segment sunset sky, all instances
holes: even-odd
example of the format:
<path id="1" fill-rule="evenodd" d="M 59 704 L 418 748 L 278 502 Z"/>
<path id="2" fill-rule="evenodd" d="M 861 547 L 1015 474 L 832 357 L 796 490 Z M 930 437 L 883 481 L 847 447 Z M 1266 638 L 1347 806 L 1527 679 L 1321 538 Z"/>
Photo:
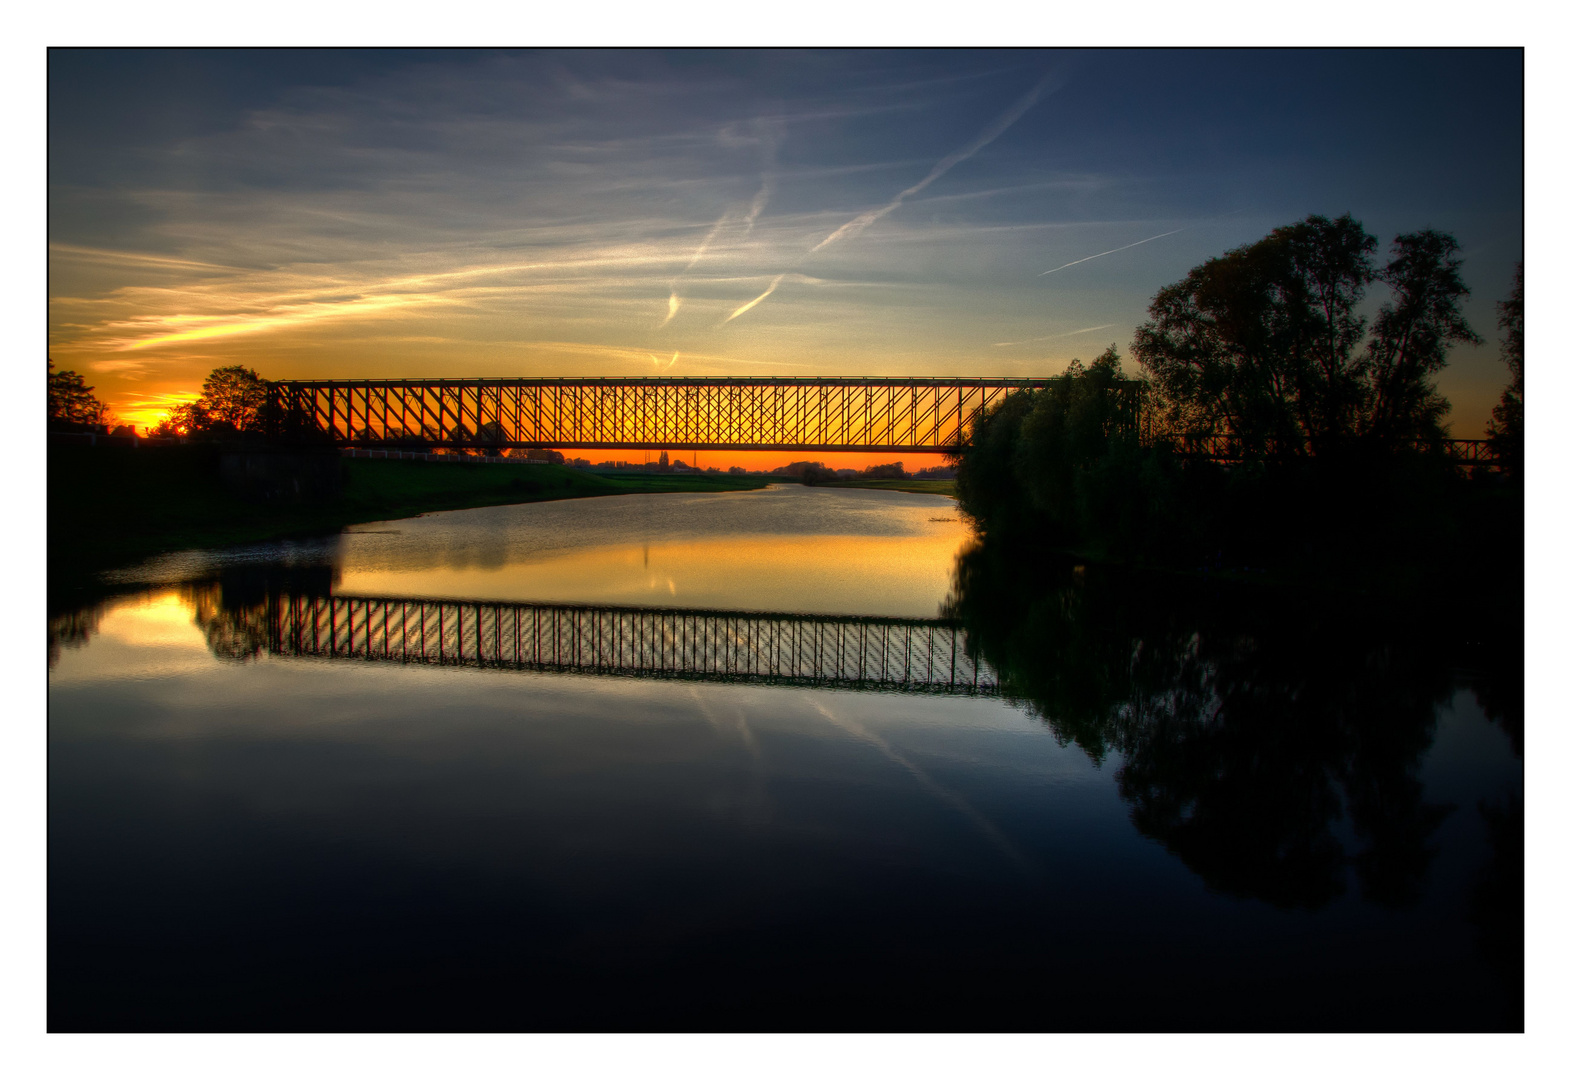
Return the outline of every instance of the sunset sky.
<path id="1" fill-rule="evenodd" d="M 1523 245 L 1523 68 L 1518 50 L 834 51 L 53 51 L 49 61 L 49 355 L 85 376 L 123 420 L 150 425 L 217 366 L 242 362 L 269 378 L 587 375 L 1048 375 L 1115 342 L 1123 353 L 1154 292 L 1204 260 L 1312 213 L 1351 213 L 1382 241 L 1427 226 L 1452 232 L 1464 248 L 1469 317 L 1486 344 L 1457 351 L 1442 380 L 1456 437 L 1478 437 L 1505 380 L 1493 305 L 1507 294 Z"/>

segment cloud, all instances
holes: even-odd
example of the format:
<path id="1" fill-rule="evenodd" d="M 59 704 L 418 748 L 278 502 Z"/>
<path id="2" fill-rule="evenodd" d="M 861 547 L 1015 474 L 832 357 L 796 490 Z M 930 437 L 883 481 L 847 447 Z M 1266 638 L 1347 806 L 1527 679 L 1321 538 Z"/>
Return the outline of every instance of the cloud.
<path id="1" fill-rule="evenodd" d="M 1054 76 L 1042 80 L 984 128 L 975 138 L 934 165 L 923 179 L 899 192 L 886 204 L 858 215 L 836 229 L 806 253 L 811 256 L 842 239 L 855 236 L 868 226 L 897 209 L 906 199 L 921 192 L 958 164 L 973 156 L 1000 136 L 1047 93 L 1055 81 Z M 734 311 L 722 323 L 728 323 L 755 307 L 772 294 L 786 275 L 776 277 L 762 295 Z"/>
<path id="2" fill-rule="evenodd" d="M 744 235 L 750 235 L 756 221 L 768 203 L 773 191 L 773 174 L 775 169 L 781 126 L 778 122 L 760 120 L 755 123 L 758 132 L 761 155 L 760 172 L 760 186 L 751 203 L 744 219 L 745 230 Z"/>
<path id="3" fill-rule="evenodd" d="M 659 323 L 657 328 L 662 328 L 670 323 L 680 308 L 682 301 L 676 289 L 672 287 L 668 300 L 668 310 L 664 319 Z"/>
<path id="4" fill-rule="evenodd" d="M 755 307 L 772 294 L 787 275 L 783 273 L 774 278 L 764 292 L 754 299 L 733 311 L 722 323 L 728 323 Z"/>
<path id="5" fill-rule="evenodd" d="M 1116 324 L 1103 324 L 1097 326 L 1089 327 L 1057 334 L 1033 338 L 1018 342 L 998 342 L 993 344 L 994 348 L 1006 347 L 1064 338 L 1111 328 Z"/>
<path id="6" fill-rule="evenodd" d="M 921 181 L 903 190 L 884 206 L 862 213 L 837 229 L 813 248 L 811 252 L 817 252 L 846 237 L 856 235 L 865 228 L 899 207 L 905 199 L 919 193 L 958 164 L 970 158 L 997 138 L 1011 126 L 1047 92 L 1054 79 L 1050 78 L 1043 80 L 1015 102 L 968 144 L 939 161 Z"/>
<path id="7" fill-rule="evenodd" d="M 755 125 L 759 132 L 759 142 L 762 148 L 762 159 L 760 185 L 741 220 L 743 238 L 750 235 L 757 220 L 767 205 L 773 190 L 772 176 L 778 140 L 777 125 L 766 121 L 756 121 Z M 699 263 L 717 236 L 733 217 L 732 211 L 728 210 L 718 219 L 685 267 L 671 282 L 667 315 L 657 328 L 662 328 L 670 323 L 681 306 L 682 300 L 678 287 L 679 281 Z"/>
<path id="8" fill-rule="evenodd" d="M 1037 276 L 1045 276 L 1091 260 L 1122 251 L 1169 236 L 1185 231 L 1188 227 L 1186 226 L 1113 249 L 1067 263 L 1043 272 Z"/>

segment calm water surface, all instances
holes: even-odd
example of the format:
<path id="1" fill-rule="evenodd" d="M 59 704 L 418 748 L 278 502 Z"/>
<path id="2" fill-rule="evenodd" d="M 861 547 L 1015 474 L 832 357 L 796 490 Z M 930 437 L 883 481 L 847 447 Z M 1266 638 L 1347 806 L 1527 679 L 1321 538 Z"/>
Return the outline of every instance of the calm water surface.
<path id="1" fill-rule="evenodd" d="M 821 1029 L 975 1030 L 1520 1029 L 1520 740 L 1480 682 L 1373 628 L 1241 624 L 1225 599 L 1019 565 L 978 548 L 947 498 L 786 486 L 755 493 L 633 496 L 459 511 L 354 528 L 330 540 L 176 555 L 121 574 L 114 598 L 50 622 L 50 1026 L 56 1030 Z"/>

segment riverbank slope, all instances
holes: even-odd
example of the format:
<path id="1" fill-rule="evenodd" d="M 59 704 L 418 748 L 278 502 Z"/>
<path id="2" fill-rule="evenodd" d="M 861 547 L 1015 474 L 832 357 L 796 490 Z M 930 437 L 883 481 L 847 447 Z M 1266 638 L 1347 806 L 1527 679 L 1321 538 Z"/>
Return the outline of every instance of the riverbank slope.
<path id="1" fill-rule="evenodd" d="M 48 545 L 51 585 L 168 551 L 246 543 L 330 532 L 351 524 L 413 516 L 427 512 L 560 499 L 661 492 L 754 490 L 767 485 L 762 477 L 661 474 L 598 475 L 560 466 L 342 459 L 342 493 L 330 499 L 285 505 L 246 501 L 223 483 L 217 446 L 136 447 L 51 446 L 48 461 Z"/>

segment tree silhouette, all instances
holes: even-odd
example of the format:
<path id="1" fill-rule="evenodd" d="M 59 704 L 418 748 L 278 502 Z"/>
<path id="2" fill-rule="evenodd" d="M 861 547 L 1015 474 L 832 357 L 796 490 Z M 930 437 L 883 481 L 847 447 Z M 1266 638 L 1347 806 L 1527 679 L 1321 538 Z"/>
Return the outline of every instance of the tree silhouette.
<path id="1" fill-rule="evenodd" d="M 200 404 L 210 427 L 222 426 L 241 432 L 257 430 L 267 401 L 267 385 L 254 370 L 238 365 L 214 369 L 204 381 Z"/>
<path id="2" fill-rule="evenodd" d="M 210 419 L 199 401 L 173 407 L 151 430 L 150 434 L 157 437 L 174 437 L 200 434 L 210 428 Z"/>
<path id="3" fill-rule="evenodd" d="M 1150 305 L 1151 320 L 1137 329 L 1131 351 L 1152 376 L 1169 426 L 1188 431 L 1230 433 L 1256 454 L 1298 454 L 1349 433 L 1360 393 L 1352 356 L 1365 331 L 1365 321 L 1354 312 L 1375 272 L 1371 259 L 1378 242 L 1347 214 L 1333 221 L 1318 215 L 1278 229 L 1260 241 L 1207 261 L 1178 283 L 1160 290 Z"/>
<path id="4" fill-rule="evenodd" d="M 93 394 L 94 387 L 87 386 L 82 376 L 71 370 L 55 371 L 51 357 L 48 361 L 48 417 L 51 423 L 79 426 L 93 426 L 106 424 L 109 412 L 107 405 Z"/>
<path id="5" fill-rule="evenodd" d="M 1393 300 L 1381 306 L 1365 356 L 1370 386 L 1370 402 L 1362 424 L 1367 433 L 1383 439 L 1440 438 L 1445 434 L 1440 422 L 1450 407 L 1430 380 L 1445 365 L 1449 344 L 1481 342 L 1462 315 L 1457 302 L 1470 293 L 1460 278 L 1459 246 L 1451 236 L 1430 230 L 1396 237 L 1394 254 L 1378 277 L 1392 289 Z"/>
<path id="6" fill-rule="evenodd" d="M 150 432 L 156 436 L 195 436 L 259 431 L 265 425 L 268 393 L 267 383 L 253 370 L 239 364 L 215 369 L 205 379 L 200 397 L 195 401 L 172 408 Z"/>
<path id="7" fill-rule="evenodd" d="M 1497 303 L 1498 327 L 1505 332 L 1500 358 L 1506 364 L 1512 378 L 1494 409 L 1487 430 L 1487 435 L 1496 452 L 1506 460 L 1508 468 L 1519 473 L 1523 459 L 1524 439 L 1524 339 L 1523 267 L 1519 262 L 1510 297 Z"/>
<path id="8" fill-rule="evenodd" d="M 1246 457 L 1321 455 L 1359 436 L 1383 443 L 1444 436 L 1441 422 L 1450 406 L 1432 384 L 1452 344 L 1478 342 L 1457 305 L 1469 293 L 1460 276 L 1459 246 L 1452 236 L 1431 230 L 1397 236 L 1388 262 L 1377 271 L 1372 260 L 1379 242 L 1348 214 L 1334 220 L 1314 215 L 1195 268 L 1183 281 L 1160 290 L 1149 307 L 1151 319 L 1137 329 L 1132 350 L 1153 381 L 1159 422 L 1170 433 L 1228 434 Z M 1392 298 L 1382 306 L 1363 349 L 1367 321 L 1355 313 L 1368 285 L 1376 280 L 1391 288 Z"/>

